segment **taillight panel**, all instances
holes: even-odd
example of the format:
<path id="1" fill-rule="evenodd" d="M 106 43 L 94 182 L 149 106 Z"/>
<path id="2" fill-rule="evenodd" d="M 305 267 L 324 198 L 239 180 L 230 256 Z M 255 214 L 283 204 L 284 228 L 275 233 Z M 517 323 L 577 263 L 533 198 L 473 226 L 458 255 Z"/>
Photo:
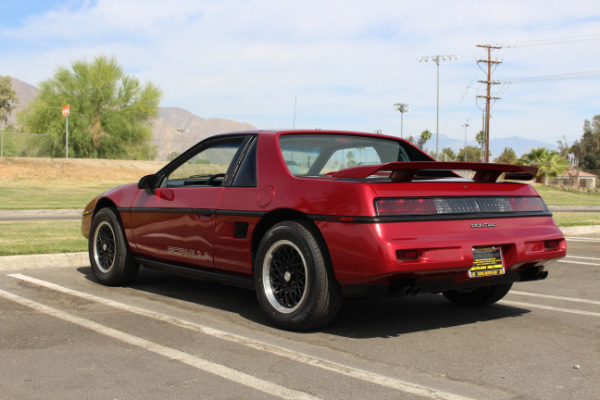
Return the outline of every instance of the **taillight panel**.
<path id="1" fill-rule="evenodd" d="M 542 199 L 534 196 L 512 197 L 488 196 L 490 197 L 449 197 L 427 198 L 380 198 L 375 200 L 375 208 L 378 216 L 415 216 L 438 215 L 475 214 L 505 213 L 524 212 L 547 212 L 548 210 Z"/>
<path id="2" fill-rule="evenodd" d="M 433 215 L 438 213 L 433 199 L 419 199 L 407 198 L 405 199 L 379 199 L 375 201 L 376 208 L 378 215 L 382 216 L 393 215 Z"/>

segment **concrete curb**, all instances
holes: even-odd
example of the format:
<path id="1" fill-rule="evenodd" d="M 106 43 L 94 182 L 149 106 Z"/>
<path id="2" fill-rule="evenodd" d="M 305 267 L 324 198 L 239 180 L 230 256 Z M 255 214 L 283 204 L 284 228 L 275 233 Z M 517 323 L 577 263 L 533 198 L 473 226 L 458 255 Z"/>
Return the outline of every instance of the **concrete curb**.
<path id="1" fill-rule="evenodd" d="M 57 268 L 73 268 L 91 266 L 87 252 L 81 252 L 79 253 L 67 253 L 53 254 L 31 255 L 26 255 L 4 256 L 0 257 L 0 271 L 6 272 L 26 270 L 48 269 Z"/>

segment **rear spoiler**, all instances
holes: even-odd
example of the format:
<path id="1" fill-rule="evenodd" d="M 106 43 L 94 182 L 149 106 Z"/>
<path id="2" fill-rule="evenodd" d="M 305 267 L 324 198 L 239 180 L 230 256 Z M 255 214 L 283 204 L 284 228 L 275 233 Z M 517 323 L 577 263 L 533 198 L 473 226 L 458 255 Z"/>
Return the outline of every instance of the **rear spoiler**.
<path id="1" fill-rule="evenodd" d="M 358 166 L 338 171 L 329 175 L 335 178 L 362 179 L 375 174 L 381 171 L 391 171 L 390 178 L 393 182 L 410 182 L 419 172 L 432 171 L 448 171 L 458 178 L 458 175 L 452 171 L 459 170 L 465 170 L 476 171 L 472 180 L 478 182 L 495 182 L 503 173 L 505 175 L 504 179 L 526 181 L 534 179 L 537 174 L 538 167 L 534 166 L 528 166 L 507 164 L 462 162 L 418 161 L 416 162 L 394 162 L 385 164 Z"/>

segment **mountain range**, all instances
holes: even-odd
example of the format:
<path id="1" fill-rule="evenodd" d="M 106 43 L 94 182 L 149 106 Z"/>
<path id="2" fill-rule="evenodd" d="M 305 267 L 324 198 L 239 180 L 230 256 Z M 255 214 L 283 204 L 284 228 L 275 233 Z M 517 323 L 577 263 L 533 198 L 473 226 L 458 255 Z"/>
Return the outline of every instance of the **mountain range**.
<path id="1" fill-rule="evenodd" d="M 152 121 L 152 142 L 157 148 L 157 160 L 166 160 L 171 153 L 180 153 L 195 143 L 205 138 L 218 133 L 257 129 L 249 123 L 219 118 L 202 118 L 182 108 L 176 107 L 160 107 L 159 116 Z M 498 138 L 490 140 L 491 159 L 500 155 L 506 147 L 512 148 L 518 157 L 534 148 L 545 147 L 553 150 L 557 150 L 557 144 L 552 144 L 530 139 L 516 137 L 508 138 Z M 14 125 L 16 121 L 15 115 L 29 103 L 36 96 L 39 91 L 37 87 L 12 77 L 12 84 L 19 100 L 19 104 L 9 117 L 8 125 Z M 439 149 L 449 147 L 456 153 L 464 147 L 464 141 L 439 134 Z M 427 144 L 428 151 L 435 150 L 435 135 Z M 479 146 L 476 142 L 466 142 L 470 146 Z"/>

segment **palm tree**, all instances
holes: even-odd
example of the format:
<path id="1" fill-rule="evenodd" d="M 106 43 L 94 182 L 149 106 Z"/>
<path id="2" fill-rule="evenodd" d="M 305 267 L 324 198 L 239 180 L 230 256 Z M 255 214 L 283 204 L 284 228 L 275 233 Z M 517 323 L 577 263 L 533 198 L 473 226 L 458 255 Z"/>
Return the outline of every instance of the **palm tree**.
<path id="1" fill-rule="evenodd" d="M 480 130 L 476 135 L 476 140 L 479 145 L 483 145 L 482 144 L 484 140 L 484 134 L 483 130 Z"/>
<path id="2" fill-rule="evenodd" d="M 425 149 L 425 145 L 428 140 L 431 139 L 432 135 L 432 133 L 428 130 L 426 130 L 421 133 L 421 134 L 417 144 L 419 148 L 420 148 L 423 150 Z"/>
<path id="3" fill-rule="evenodd" d="M 550 177 L 554 177 L 558 174 L 563 173 L 567 169 L 569 164 L 567 160 L 562 157 L 558 152 L 548 150 L 547 148 L 541 147 L 542 148 L 533 149 L 528 153 L 523 155 L 518 161 L 519 164 L 524 165 L 538 166 L 538 173 L 536 177 L 536 182 L 543 182 L 547 185 Z"/>

